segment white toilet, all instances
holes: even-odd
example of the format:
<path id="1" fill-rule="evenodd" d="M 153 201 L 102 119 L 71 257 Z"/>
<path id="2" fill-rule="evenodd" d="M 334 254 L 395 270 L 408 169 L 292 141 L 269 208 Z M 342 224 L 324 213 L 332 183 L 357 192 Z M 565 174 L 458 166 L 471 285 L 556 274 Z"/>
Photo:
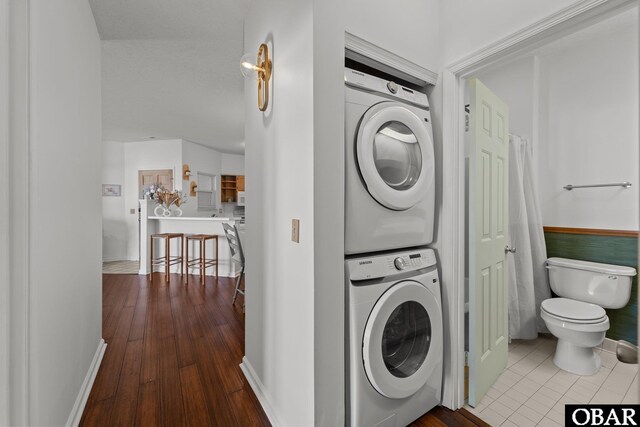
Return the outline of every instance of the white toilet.
<path id="1" fill-rule="evenodd" d="M 554 361 L 559 368 L 575 374 L 590 375 L 597 373 L 601 365 L 600 357 L 592 349 L 601 344 L 609 327 L 609 321 L 604 308 L 616 309 L 624 307 L 628 302 L 630 297 L 632 277 L 636 275 L 636 269 L 628 267 L 561 258 L 548 258 L 547 265 L 551 290 L 560 297 L 544 300 L 541 304 L 541 316 L 550 331 L 558 340 Z"/>

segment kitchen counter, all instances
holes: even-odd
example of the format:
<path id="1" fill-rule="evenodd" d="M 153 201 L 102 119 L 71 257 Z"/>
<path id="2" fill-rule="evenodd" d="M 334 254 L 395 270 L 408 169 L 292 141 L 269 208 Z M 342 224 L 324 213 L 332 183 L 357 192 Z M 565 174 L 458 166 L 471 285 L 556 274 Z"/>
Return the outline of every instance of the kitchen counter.
<path id="1" fill-rule="evenodd" d="M 239 217 L 169 217 L 149 216 L 148 219 L 164 220 L 175 221 L 211 221 L 232 222 L 239 221 L 243 218 Z"/>
<path id="2" fill-rule="evenodd" d="M 227 223 L 231 225 L 240 225 L 241 218 L 237 217 L 175 217 L 153 216 L 153 210 L 155 204 L 140 199 L 140 256 L 141 260 L 139 274 L 145 275 L 149 273 L 150 234 L 165 233 L 205 234 L 218 235 L 218 274 L 222 277 L 235 277 L 238 272 L 237 263 L 233 262 L 222 224 Z M 206 252 L 206 258 L 211 258 L 216 254 L 215 241 L 207 241 Z M 179 253 L 179 246 L 176 239 L 171 244 L 171 255 L 176 257 Z M 154 255 L 164 253 L 164 249 L 160 248 L 158 238 L 154 244 Z M 189 250 L 190 254 L 198 253 L 197 243 L 192 242 Z M 206 268 L 206 275 L 215 275 L 215 267 Z M 175 265 L 171 267 L 171 272 L 180 273 L 180 266 Z M 190 270 L 189 274 L 199 274 L 199 270 Z M 159 271 L 165 267 L 156 267 L 156 271 Z"/>

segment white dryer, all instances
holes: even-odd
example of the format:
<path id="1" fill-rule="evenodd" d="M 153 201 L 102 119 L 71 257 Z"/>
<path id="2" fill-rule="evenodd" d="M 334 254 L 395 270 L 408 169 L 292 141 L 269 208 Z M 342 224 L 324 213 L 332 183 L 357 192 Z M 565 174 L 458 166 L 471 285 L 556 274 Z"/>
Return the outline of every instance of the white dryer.
<path id="1" fill-rule="evenodd" d="M 356 254 L 426 245 L 432 242 L 435 210 L 435 165 L 431 119 L 427 95 L 394 83 L 350 69 L 345 69 L 345 216 L 345 254 Z"/>
<path id="2" fill-rule="evenodd" d="M 408 425 L 441 402 L 441 387 L 443 371 L 443 333 L 440 288 L 434 251 L 430 249 L 415 250 L 348 259 L 346 263 L 348 306 L 348 320 L 347 341 L 348 425 L 355 427 L 400 427 Z"/>

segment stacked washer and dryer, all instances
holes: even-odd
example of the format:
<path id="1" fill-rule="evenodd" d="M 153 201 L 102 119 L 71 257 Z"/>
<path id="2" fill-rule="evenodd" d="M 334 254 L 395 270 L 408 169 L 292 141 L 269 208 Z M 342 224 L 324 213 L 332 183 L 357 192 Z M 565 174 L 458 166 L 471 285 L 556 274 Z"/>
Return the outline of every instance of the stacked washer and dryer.
<path id="1" fill-rule="evenodd" d="M 424 247 L 433 241 L 435 184 L 433 139 L 428 99 L 426 95 L 399 84 L 347 68 L 345 72 L 345 148 L 346 152 L 345 185 L 345 236 L 347 311 L 347 417 L 349 425 L 355 427 L 399 427 L 407 425 L 440 403 L 441 399 L 443 352 L 442 310 L 440 284 L 434 250 Z"/>

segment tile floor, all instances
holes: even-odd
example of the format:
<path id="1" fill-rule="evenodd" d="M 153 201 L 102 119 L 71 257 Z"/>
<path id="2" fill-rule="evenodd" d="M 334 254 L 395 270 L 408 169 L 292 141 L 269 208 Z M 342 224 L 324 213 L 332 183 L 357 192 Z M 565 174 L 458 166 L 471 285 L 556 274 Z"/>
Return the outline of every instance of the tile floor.
<path id="1" fill-rule="evenodd" d="M 105 274 L 137 274 L 139 270 L 139 261 L 125 261 L 119 261 L 103 262 L 103 266 L 102 271 Z"/>
<path id="2" fill-rule="evenodd" d="M 493 426 L 518 427 L 539 426 L 562 426 L 564 422 L 564 405 L 574 403 L 640 403 L 638 376 L 638 365 L 619 363 L 614 353 L 597 349 L 601 357 L 603 366 L 598 373 L 592 376 L 583 376 L 575 375 L 559 369 L 552 362 L 556 341 L 554 337 L 541 335 L 538 339 L 529 341 L 523 340 L 514 340 L 509 346 L 507 368 L 501 375 L 476 408 L 466 407 L 470 411 Z"/>

